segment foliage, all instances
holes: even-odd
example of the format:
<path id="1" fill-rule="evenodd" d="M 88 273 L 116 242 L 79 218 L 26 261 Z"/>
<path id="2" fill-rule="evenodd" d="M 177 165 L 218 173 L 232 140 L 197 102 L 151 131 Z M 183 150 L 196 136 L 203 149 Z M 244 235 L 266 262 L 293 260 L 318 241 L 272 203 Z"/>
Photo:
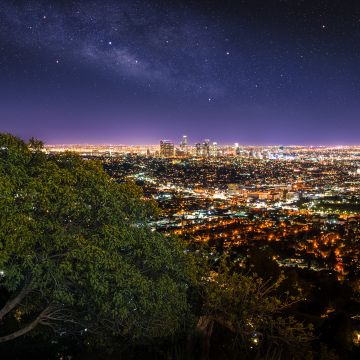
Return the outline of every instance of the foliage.
<path id="1" fill-rule="evenodd" d="M 152 231 L 147 224 L 155 209 L 154 204 L 143 200 L 141 190 L 131 183 L 117 184 L 103 171 L 101 164 L 93 161 L 85 161 L 71 152 L 51 157 L 42 151 L 42 143 L 32 139 L 29 145 L 17 138 L 7 134 L 0 134 L 0 290 L 8 296 L 0 312 L 0 320 L 16 319 L 16 327 L 12 334 L 5 335 L 5 325 L 0 326 L 0 342 L 13 339 L 26 333 L 41 325 L 49 326 L 59 333 L 66 334 L 73 333 L 79 334 L 94 333 L 99 338 L 105 334 L 120 335 L 130 338 L 151 338 L 172 334 L 180 328 L 188 311 L 187 294 L 191 279 L 191 272 L 188 257 L 177 241 Z"/>
<path id="2" fill-rule="evenodd" d="M 311 355 L 311 348 L 310 343 L 313 338 L 311 330 L 311 326 L 307 327 L 298 321 L 292 316 L 287 316 L 286 311 L 300 299 L 285 294 L 285 298 L 280 298 L 276 292 L 283 280 L 281 276 L 275 281 L 269 280 L 265 281 L 256 275 L 245 274 L 232 270 L 223 262 L 218 270 L 213 272 L 206 282 L 204 289 L 204 297 L 203 316 L 229 330 L 233 334 L 229 346 L 234 358 L 279 359 L 303 359 Z"/>

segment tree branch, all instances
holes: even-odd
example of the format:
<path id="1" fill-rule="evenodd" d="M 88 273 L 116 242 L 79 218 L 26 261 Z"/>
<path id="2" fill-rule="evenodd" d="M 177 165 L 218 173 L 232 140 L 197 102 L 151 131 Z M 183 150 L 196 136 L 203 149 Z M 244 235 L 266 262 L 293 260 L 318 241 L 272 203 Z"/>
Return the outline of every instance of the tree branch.
<path id="1" fill-rule="evenodd" d="M 3 307 L 0 311 L 0 322 L 4 317 L 6 315 L 18 305 L 20 304 L 20 303 L 31 290 L 29 285 L 27 282 L 20 291 L 17 296 L 16 296 L 8 301 Z"/>
<path id="2" fill-rule="evenodd" d="M 42 322 L 42 318 L 45 313 L 47 310 L 46 308 L 37 318 L 30 323 L 26 325 L 22 328 L 8 335 L 7 335 L 0 337 L 0 343 L 1 343 L 13 340 L 19 337 L 24 335 L 32 330 L 38 325 Z"/>

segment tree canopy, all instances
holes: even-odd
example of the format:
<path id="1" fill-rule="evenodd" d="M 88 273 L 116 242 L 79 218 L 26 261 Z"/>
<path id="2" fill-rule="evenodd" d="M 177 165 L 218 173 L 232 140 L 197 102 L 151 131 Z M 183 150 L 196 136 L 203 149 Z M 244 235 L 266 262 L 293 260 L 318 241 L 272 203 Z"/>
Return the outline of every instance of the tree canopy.
<path id="1" fill-rule="evenodd" d="M 132 338 L 155 337 L 172 334 L 181 327 L 188 309 L 187 293 L 191 279 L 189 260 L 182 247 L 175 240 L 152 231 L 147 224 L 155 211 L 154 204 L 144 200 L 140 189 L 132 183 L 117 184 L 104 172 L 100 163 L 84 160 L 73 154 L 49 155 L 42 151 L 42 143 L 33 139 L 28 144 L 10 134 L 0 134 L 0 289 L 3 299 L 0 309 L 0 343 L 26 334 L 37 326 L 48 326 L 61 333 L 87 333 L 118 335 Z M 9 319 L 16 320 L 10 331 L 6 324 Z"/>
<path id="2" fill-rule="evenodd" d="M 283 274 L 274 279 L 264 280 L 255 274 L 246 273 L 236 264 L 228 263 L 228 258 L 224 256 L 214 271 L 210 270 L 203 286 L 203 301 L 201 313 L 197 326 L 198 333 L 202 339 L 202 359 L 224 357 L 224 352 L 230 354 L 235 359 L 312 359 L 311 342 L 314 338 L 312 334 L 312 326 L 307 326 L 296 319 L 292 315 L 287 313 L 289 309 L 300 301 L 300 297 L 293 296 L 286 292 L 279 295 L 278 290 L 284 279 Z M 215 349 L 214 342 L 220 342 L 221 346 L 216 347 L 222 351 L 214 357 L 209 356 L 210 348 Z M 216 327 L 222 329 L 216 333 Z"/>

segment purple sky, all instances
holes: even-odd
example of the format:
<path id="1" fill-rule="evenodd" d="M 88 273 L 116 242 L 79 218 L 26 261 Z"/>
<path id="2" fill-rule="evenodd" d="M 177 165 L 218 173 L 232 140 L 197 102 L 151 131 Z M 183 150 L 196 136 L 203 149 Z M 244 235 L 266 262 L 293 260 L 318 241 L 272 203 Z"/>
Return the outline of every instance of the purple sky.
<path id="1" fill-rule="evenodd" d="M 13 133 L 26 139 L 34 136 L 50 143 L 123 143 L 127 144 L 156 143 L 163 138 L 179 142 L 182 135 L 188 135 L 190 144 L 208 138 L 221 144 L 237 142 L 244 144 L 305 144 L 320 145 L 359 144 L 360 82 L 360 6 L 354 2 L 332 1 L 227 1 L 226 6 L 209 1 L 139 1 L 100 1 L 48 2 L 36 0 L 29 2 L 3 0 L 0 5 L 0 130 Z"/>

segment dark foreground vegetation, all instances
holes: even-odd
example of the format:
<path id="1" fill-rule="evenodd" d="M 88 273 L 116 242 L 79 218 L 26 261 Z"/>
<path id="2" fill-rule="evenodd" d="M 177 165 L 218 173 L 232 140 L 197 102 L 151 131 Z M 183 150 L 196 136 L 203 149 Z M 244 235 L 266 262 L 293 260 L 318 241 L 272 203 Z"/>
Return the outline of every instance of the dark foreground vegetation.
<path id="1" fill-rule="evenodd" d="M 157 209 L 154 203 L 144 200 L 140 189 L 132 183 L 117 184 L 104 172 L 100 163 L 84 160 L 71 153 L 51 156 L 42 152 L 42 143 L 33 139 L 26 143 L 8 134 L 0 134 L 0 357 L 6 359 L 216 359 L 318 359 L 357 358 L 359 352 L 353 341 L 353 329 L 348 311 L 359 306 L 358 292 L 351 284 L 341 283 L 331 274 L 315 274 L 308 270 L 281 271 L 266 252 L 249 254 L 246 264 L 240 264 L 209 247 L 200 248 L 160 234 L 151 230 L 147 224 L 156 217 Z"/>

